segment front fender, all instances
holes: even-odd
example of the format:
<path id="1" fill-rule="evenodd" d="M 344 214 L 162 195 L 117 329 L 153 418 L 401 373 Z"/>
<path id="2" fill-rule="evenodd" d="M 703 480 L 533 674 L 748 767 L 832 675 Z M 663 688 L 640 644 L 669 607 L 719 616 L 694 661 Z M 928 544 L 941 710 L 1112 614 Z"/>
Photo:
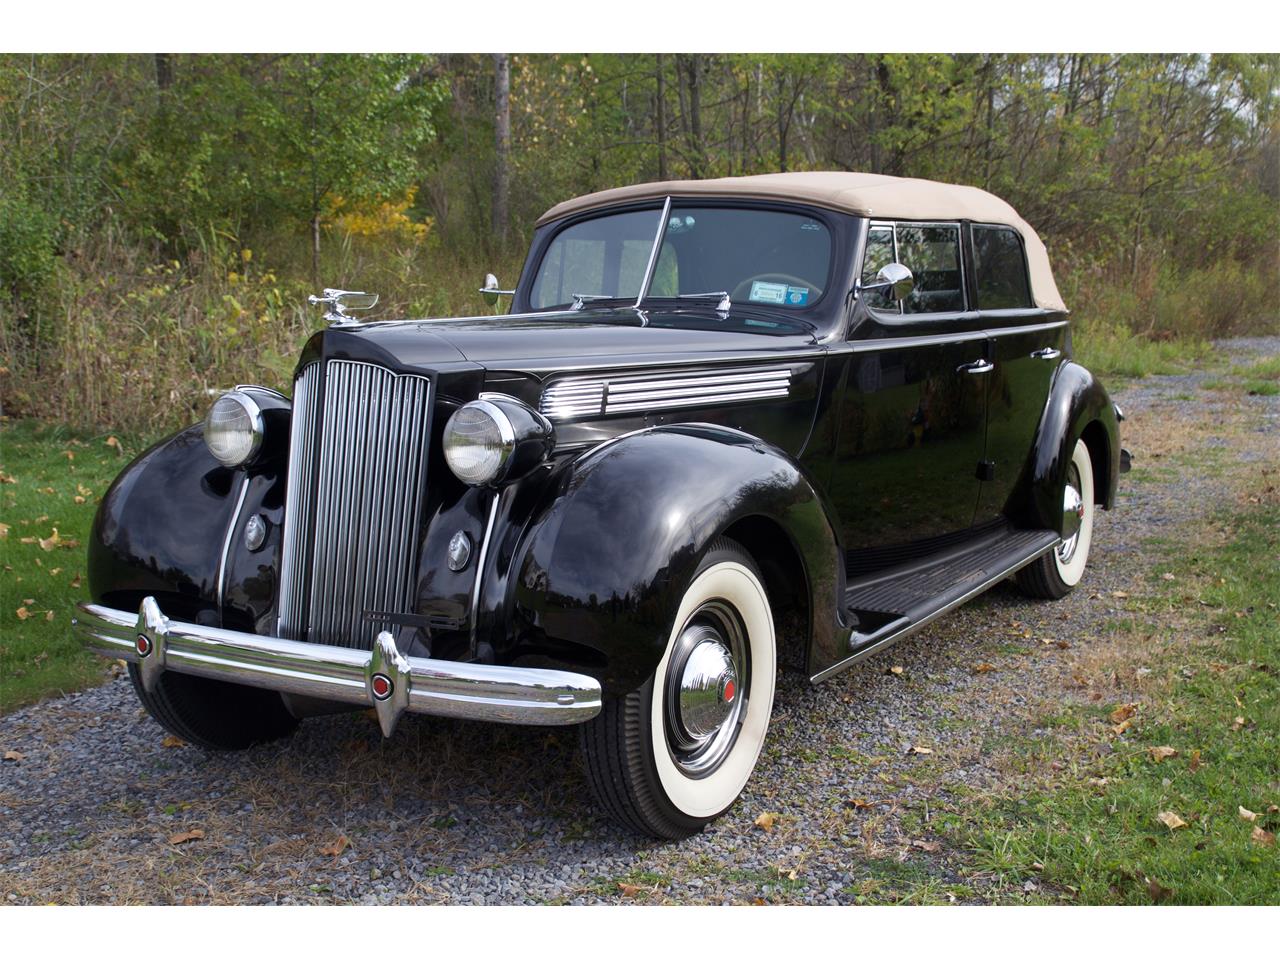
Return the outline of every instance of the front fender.
<path id="1" fill-rule="evenodd" d="M 600 679 L 608 696 L 620 695 L 636 688 L 651 674 L 663 654 L 681 596 L 712 539 L 742 518 L 766 517 L 782 529 L 800 557 L 802 569 L 794 572 L 808 592 L 813 648 L 834 644 L 836 599 L 843 587 L 841 557 L 829 511 L 804 471 L 782 451 L 739 430 L 702 424 L 655 427 L 602 444 L 574 461 L 550 488 L 546 505 L 521 542 L 512 566 L 509 607 L 522 635 L 535 646 L 578 650 L 580 655 L 567 655 Z"/>
<path id="2" fill-rule="evenodd" d="M 1060 366 L 1055 376 L 1030 456 L 1009 513 L 1010 518 L 1022 526 L 1062 531 L 1061 491 L 1076 442 L 1084 436 L 1094 461 L 1095 499 L 1107 510 L 1114 504 L 1119 472 L 1120 450 L 1119 427 L 1114 405 L 1101 384 L 1088 369 L 1072 360 Z"/>

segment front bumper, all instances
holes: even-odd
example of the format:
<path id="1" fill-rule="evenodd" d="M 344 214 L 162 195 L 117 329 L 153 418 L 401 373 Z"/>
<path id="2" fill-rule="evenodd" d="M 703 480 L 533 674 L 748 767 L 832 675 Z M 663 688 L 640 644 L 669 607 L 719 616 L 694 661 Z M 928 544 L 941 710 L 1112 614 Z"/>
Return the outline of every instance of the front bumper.
<path id="1" fill-rule="evenodd" d="M 137 663 L 144 688 L 149 691 L 167 670 L 375 709 L 385 737 L 390 736 L 401 713 L 408 712 L 523 724 L 562 725 L 583 722 L 600 713 L 602 688 L 593 677 L 564 671 L 466 663 L 402 656 L 389 632 L 379 633 L 371 651 L 309 643 L 168 620 L 153 597 L 146 597 L 136 614 L 90 603 L 78 603 L 79 616 L 72 622 L 91 648 L 103 654 Z"/>

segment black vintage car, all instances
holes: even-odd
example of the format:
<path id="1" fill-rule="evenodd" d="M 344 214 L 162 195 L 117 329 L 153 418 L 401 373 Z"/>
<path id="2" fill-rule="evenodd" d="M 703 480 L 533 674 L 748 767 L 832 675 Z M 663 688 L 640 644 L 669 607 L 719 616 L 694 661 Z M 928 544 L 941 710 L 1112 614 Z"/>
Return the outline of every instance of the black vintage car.
<path id="1" fill-rule="evenodd" d="M 162 726 L 195 745 L 228 750 L 288 735 L 305 716 L 372 705 L 388 737 L 403 711 L 527 724 L 579 724 L 588 780 L 601 806 L 626 826 L 661 837 L 683 837 L 727 811 L 746 784 L 765 740 L 779 667 L 791 664 L 816 682 L 887 646 L 1012 574 L 1027 594 L 1054 599 L 1082 579 L 1097 507 L 1110 508 L 1127 455 L 1118 442 L 1119 412 L 1090 372 L 1072 361 L 1068 322 L 1041 241 L 1008 204 L 976 188 L 853 173 L 802 173 L 634 186 L 561 203 L 540 219 L 519 283 L 509 292 L 487 277 L 485 299 L 513 296 L 511 313 L 473 318 L 359 323 L 346 314 L 362 297 L 329 290 L 329 326 L 306 343 L 289 396 L 243 385 L 217 399 L 206 420 L 151 447 L 123 472 L 103 499 L 88 549 L 92 603 L 81 604 L 77 623 L 94 649 L 127 660 L 140 701 Z"/>

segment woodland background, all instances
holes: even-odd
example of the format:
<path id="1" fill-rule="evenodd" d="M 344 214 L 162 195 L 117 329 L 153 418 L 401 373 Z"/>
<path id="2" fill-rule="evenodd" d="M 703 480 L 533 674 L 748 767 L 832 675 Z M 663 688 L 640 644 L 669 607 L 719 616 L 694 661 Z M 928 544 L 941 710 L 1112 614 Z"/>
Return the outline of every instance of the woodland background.
<path id="1" fill-rule="evenodd" d="M 584 192 L 645 180 L 811 169 L 862 170 L 979 185 L 1009 200 L 1045 237 L 1062 294 L 1075 315 L 1077 352 L 1103 371 L 1140 376 L 1206 358 L 1212 336 L 1280 330 L 1280 55 L 756 55 L 752 54 L 474 55 L 134 55 L 0 55 L 0 402 L 4 414 L 147 433 L 200 419 L 210 391 L 248 380 L 286 388 L 301 342 L 323 321 L 304 299 L 324 285 L 378 291 L 380 317 L 484 313 L 476 289 L 487 269 L 513 283 L 535 218 L 553 203 Z"/>

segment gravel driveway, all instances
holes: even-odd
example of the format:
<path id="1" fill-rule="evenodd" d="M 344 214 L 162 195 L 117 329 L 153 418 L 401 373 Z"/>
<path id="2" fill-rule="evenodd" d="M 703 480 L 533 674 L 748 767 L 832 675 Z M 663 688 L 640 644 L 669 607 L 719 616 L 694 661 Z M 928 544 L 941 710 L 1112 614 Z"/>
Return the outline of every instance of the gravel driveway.
<path id="1" fill-rule="evenodd" d="M 950 891 L 962 883 L 974 901 L 986 899 L 980 877 L 960 873 L 964 857 L 930 832 L 931 812 L 998 785 L 1007 772 L 999 760 L 1000 737 L 1029 731 L 1047 703 L 1064 696 L 1106 643 L 1107 624 L 1124 615 L 1115 596 L 1141 589 L 1159 555 L 1147 538 L 1192 536 L 1197 519 L 1222 507 L 1239 473 L 1280 463 L 1280 398 L 1204 388 L 1216 374 L 1151 377 L 1113 390 L 1129 419 L 1122 428 L 1135 468 L 1122 479 L 1118 510 L 1098 516 L 1089 571 L 1079 588 L 1059 604 L 1026 601 L 1007 583 L 889 651 L 816 688 L 794 675 L 781 679 L 765 754 L 738 805 L 703 834 L 679 844 L 636 839 L 594 812 L 579 763 L 576 731 L 511 728 L 405 715 L 394 738 L 384 743 L 369 713 L 309 720 L 292 740 L 238 754 L 212 754 L 175 742 L 143 714 L 125 678 L 0 718 L 0 749 L 24 756 L 0 765 L 0 902 L 328 903 L 757 902 L 851 903 L 903 876 Z M 1223 343 L 1238 364 L 1280 353 L 1278 337 Z M 763 813 L 777 815 L 768 830 L 756 823 Z M 203 835 L 174 844 L 174 836 L 195 831 Z"/>

